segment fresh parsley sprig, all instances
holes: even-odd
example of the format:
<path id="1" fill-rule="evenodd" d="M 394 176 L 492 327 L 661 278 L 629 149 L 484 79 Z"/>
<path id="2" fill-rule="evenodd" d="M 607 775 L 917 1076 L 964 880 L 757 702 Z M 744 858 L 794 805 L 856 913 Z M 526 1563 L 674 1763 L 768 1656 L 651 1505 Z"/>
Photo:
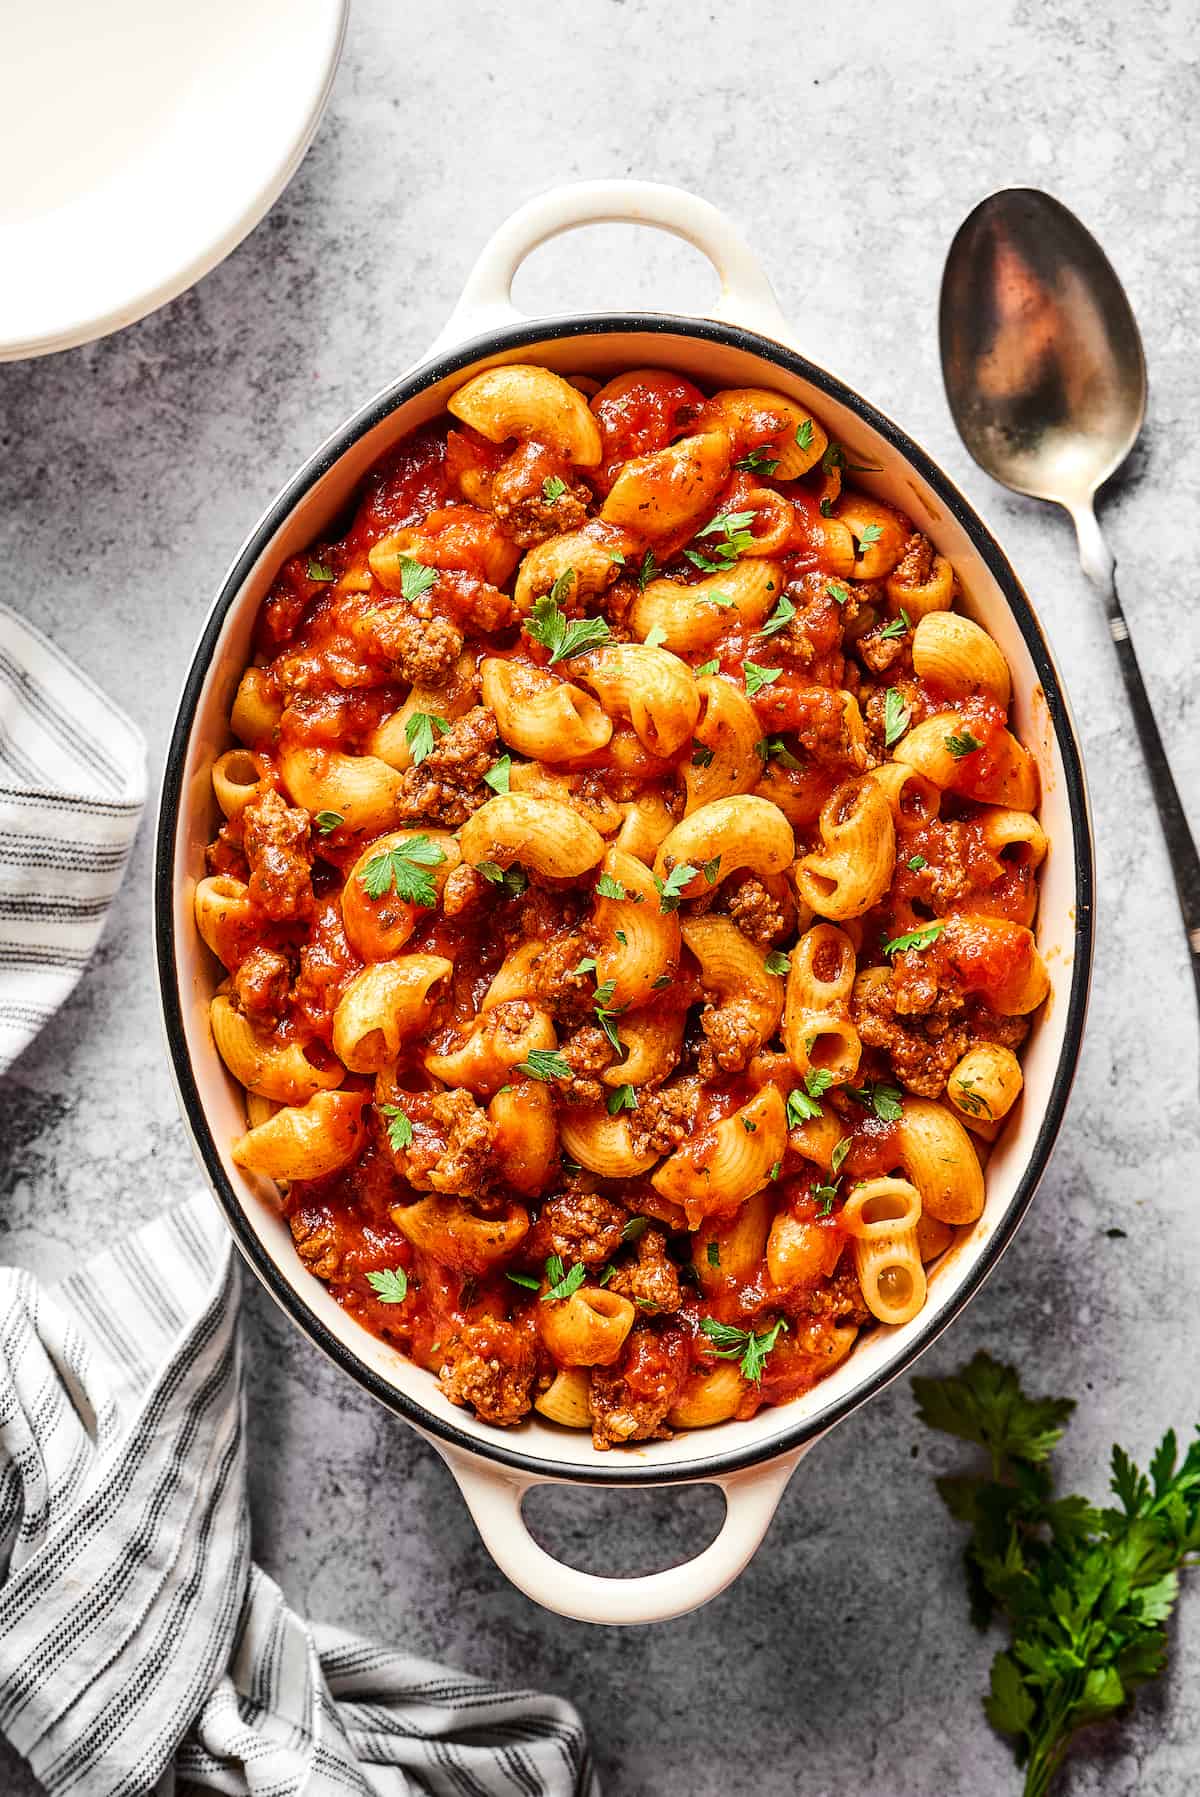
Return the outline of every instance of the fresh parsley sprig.
<path id="1" fill-rule="evenodd" d="M 883 943 L 883 954 L 888 957 L 911 950 L 924 951 L 935 941 L 945 928 L 945 920 L 939 918 L 927 925 L 904 933 Z"/>
<path id="2" fill-rule="evenodd" d="M 1118 1445 L 1112 1449 L 1110 1487 L 1117 1505 L 1099 1510 L 1082 1496 L 1057 1496 L 1049 1460 L 1075 1407 L 1072 1399 L 1028 1397 L 1014 1371 L 982 1352 L 949 1379 L 913 1379 L 918 1415 L 927 1426 L 980 1446 L 990 1459 L 989 1473 L 945 1476 L 936 1483 L 951 1515 L 971 1528 L 966 1557 L 972 1619 L 980 1628 L 999 1618 L 1010 1628 L 1010 1647 L 994 1656 L 985 1713 L 995 1729 L 1014 1738 L 1016 1759 L 1025 1772 L 1024 1797 L 1046 1797 L 1079 1729 L 1121 1711 L 1139 1687 L 1163 1672 L 1167 1649 L 1166 1625 L 1178 1595 L 1178 1572 L 1200 1556 L 1200 1438 L 1181 1457 L 1174 1430 L 1164 1435 L 1144 1475 Z"/>
<path id="3" fill-rule="evenodd" d="M 426 908 L 434 908 L 437 903 L 437 888 L 426 869 L 441 865 L 446 859 L 445 851 L 423 834 L 418 834 L 372 857 L 357 877 L 369 897 L 378 899 L 391 890 L 402 900 Z"/>
<path id="4" fill-rule="evenodd" d="M 749 1330 L 721 1322 L 711 1317 L 703 1317 L 700 1324 L 701 1331 L 708 1337 L 718 1358 L 740 1360 L 740 1374 L 754 1384 L 761 1383 L 767 1360 L 782 1332 L 786 1332 L 788 1325 L 781 1317 L 768 1329 L 759 1334 Z"/>
<path id="5" fill-rule="evenodd" d="M 610 627 L 604 619 L 595 617 L 568 620 L 561 608 L 561 601 L 566 597 L 574 577 L 574 570 L 567 569 L 551 590 L 536 601 L 525 627 L 529 636 L 550 651 L 549 666 L 609 642 Z"/>
<path id="6" fill-rule="evenodd" d="M 411 752 L 413 766 L 418 766 L 433 752 L 437 735 L 446 735 L 450 729 L 449 721 L 439 716 L 418 711 L 411 714 L 405 722 L 405 737 Z"/>

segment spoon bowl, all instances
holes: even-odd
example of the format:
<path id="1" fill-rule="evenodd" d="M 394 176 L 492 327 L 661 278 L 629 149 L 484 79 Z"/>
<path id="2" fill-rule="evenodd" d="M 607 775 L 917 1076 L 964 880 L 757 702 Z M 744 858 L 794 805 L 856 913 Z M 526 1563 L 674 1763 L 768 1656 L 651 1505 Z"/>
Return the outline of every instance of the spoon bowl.
<path id="1" fill-rule="evenodd" d="M 1128 457 L 1144 422 L 1147 388 L 1145 359 L 1136 319 L 1118 277 L 1096 240 L 1067 208 L 1045 192 L 1017 187 L 990 195 L 963 222 L 948 252 L 941 290 L 939 330 L 943 375 L 950 409 L 967 449 L 984 471 L 1012 490 L 1065 506 L 1074 521 L 1083 569 L 1102 597 L 1171 859 L 1197 993 L 1200 1003 L 1200 859 L 1167 759 L 1119 600 L 1114 561 L 1095 516 L 1094 494 Z"/>
<path id="2" fill-rule="evenodd" d="M 1018 187 L 993 194 L 976 207 L 958 231 L 948 254 L 941 294 L 940 343 L 947 397 L 958 429 L 975 461 L 1002 484 L 1022 493 L 1075 508 L 1085 503 L 1125 460 L 1142 430 L 1148 386 L 1140 333 L 1123 286 L 1100 246 L 1073 213 L 1047 193 Z"/>

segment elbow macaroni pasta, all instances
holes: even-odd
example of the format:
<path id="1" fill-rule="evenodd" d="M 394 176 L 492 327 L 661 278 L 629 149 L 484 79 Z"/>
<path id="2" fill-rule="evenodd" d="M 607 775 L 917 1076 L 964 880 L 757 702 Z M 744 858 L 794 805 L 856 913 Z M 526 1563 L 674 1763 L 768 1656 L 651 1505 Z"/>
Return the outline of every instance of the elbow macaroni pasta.
<path id="1" fill-rule="evenodd" d="M 906 1326 L 988 1201 L 980 1155 L 1005 1127 L 1023 1089 L 1020 1044 L 1051 983 L 1034 935 L 1044 834 L 1037 763 L 1011 727 L 1012 675 L 998 643 L 960 608 L 956 569 L 900 510 L 852 484 L 869 450 L 837 443 L 799 395 L 752 386 L 706 392 L 670 369 L 634 368 L 605 381 L 509 362 L 467 378 L 435 419 L 377 465 L 347 531 L 286 562 L 271 593 L 211 771 L 215 838 L 194 894 L 195 926 L 214 958 L 209 1014 L 215 1050 L 245 1091 L 247 1127 L 229 1151 L 244 1174 L 273 1181 L 303 1262 L 360 1321 L 438 1377 L 448 1398 L 502 1428 L 532 1413 L 608 1447 L 746 1417 L 807 1390 L 844 1360 L 864 1326 Z"/>

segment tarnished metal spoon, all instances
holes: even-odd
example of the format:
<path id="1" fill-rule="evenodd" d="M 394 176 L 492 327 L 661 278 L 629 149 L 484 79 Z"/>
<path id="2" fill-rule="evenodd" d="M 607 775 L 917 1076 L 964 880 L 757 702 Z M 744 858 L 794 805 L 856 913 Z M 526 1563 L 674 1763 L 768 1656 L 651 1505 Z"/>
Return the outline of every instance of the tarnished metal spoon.
<path id="1" fill-rule="evenodd" d="M 1142 429 L 1146 399 L 1146 369 L 1138 326 L 1120 281 L 1095 239 L 1066 207 L 1040 190 L 1016 188 L 992 194 L 967 217 L 950 246 L 943 277 L 939 321 L 943 376 L 952 415 L 969 452 L 984 470 L 1011 490 L 1061 504 L 1074 520 L 1083 569 L 1103 600 L 1168 846 L 1200 1001 L 1200 859 L 1169 766 L 1117 594 L 1114 558 L 1103 537 L 1093 509 L 1097 490 L 1124 462 Z"/>

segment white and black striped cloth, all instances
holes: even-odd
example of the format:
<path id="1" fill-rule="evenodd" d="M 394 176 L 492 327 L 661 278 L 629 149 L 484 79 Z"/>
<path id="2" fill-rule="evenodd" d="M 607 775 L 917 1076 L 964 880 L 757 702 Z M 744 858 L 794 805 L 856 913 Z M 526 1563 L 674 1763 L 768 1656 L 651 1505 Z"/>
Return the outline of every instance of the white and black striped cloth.
<path id="1" fill-rule="evenodd" d="M 201 1193 L 47 1291 L 19 1269 L 0 1269 L 0 1728 L 55 1797 L 162 1797 L 190 1785 L 255 1797 L 599 1797 L 582 1723 L 568 1703 L 527 1691 L 510 1691 L 302 1620 L 250 1558 L 237 1274 L 230 1239 L 209 1197 Z M 137 730 L 42 638 L 0 608 L 0 1071 L 17 1054 L 80 977 L 138 825 L 145 758 Z"/>

